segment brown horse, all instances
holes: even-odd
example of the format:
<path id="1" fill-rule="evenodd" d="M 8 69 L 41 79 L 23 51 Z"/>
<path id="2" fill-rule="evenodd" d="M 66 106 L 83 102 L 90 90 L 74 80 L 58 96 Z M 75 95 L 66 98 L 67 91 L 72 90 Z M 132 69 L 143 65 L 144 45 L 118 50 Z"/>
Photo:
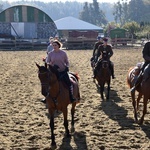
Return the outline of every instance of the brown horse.
<path id="1" fill-rule="evenodd" d="M 148 65 L 145 69 L 143 73 L 143 75 L 142 79 L 141 84 L 140 84 L 136 87 L 136 91 L 132 91 L 131 94 L 132 99 L 132 103 L 134 110 L 134 117 L 136 122 L 138 122 L 138 117 L 137 112 L 139 108 L 139 104 L 140 100 L 142 97 L 143 95 L 143 113 L 141 119 L 139 120 L 139 124 L 143 124 L 145 114 L 147 113 L 147 103 L 149 98 L 150 100 L 150 91 L 149 93 L 150 85 L 150 65 Z M 137 66 L 130 68 L 128 72 L 127 78 L 127 82 L 131 90 L 131 88 L 132 88 L 137 77 L 140 71 L 140 68 Z M 137 100 L 135 100 L 135 93 L 137 90 L 138 94 Z"/>
<path id="2" fill-rule="evenodd" d="M 100 63 L 100 65 L 97 69 L 96 71 L 97 71 L 96 77 L 95 79 L 97 80 L 98 84 L 100 87 L 100 92 L 102 100 L 104 100 L 104 94 L 103 96 L 104 91 L 104 87 L 106 83 L 107 85 L 107 93 L 106 97 L 107 101 L 109 99 L 110 89 L 111 75 L 111 73 L 109 65 L 110 65 L 109 62 L 110 64 L 109 60 L 106 60 L 102 59 Z"/>
<path id="3" fill-rule="evenodd" d="M 136 91 L 131 92 L 132 103 L 134 110 L 134 117 L 136 122 L 138 121 L 137 112 L 137 111 L 139 108 L 139 104 L 140 100 L 142 97 L 141 87 L 140 84 L 137 88 L 136 86 Z M 135 81 L 137 78 L 140 71 L 140 67 L 136 66 L 132 67 L 131 67 L 128 72 L 127 77 L 127 83 L 130 88 L 131 89 L 134 85 Z M 136 101 L 135 95 L 135 92 L 138 92 L 138 96 Z"/>
<path id="4" fill-rule="evenodd" d="M 36 62 L 36 66 L 38 67 L 38 76 L 40 80 L 41 84 L 42 92 L 44 95 L 48 95 L 46 97 L 46 102 L 47 106 L 50 116 L 50 120 L 51 138 L 51 146 L 52 148 L 56 148 L 56 145 L 54 131 L 54 116 L 55 110 L 59 110 L 62 111 L 64 119 L 64 122 L 65 132 L 68 138 L 70 135 L 68 127 L 68 120 L 67 118 L 68 114 L 68 110 L 67 108 L 70 103 L 69 93 L 68 88 L 63 81 L 60 80 L 59 75 L 57 69 L 51 66 L 50 65 L 48 69 L 47 66 L 39 66 Z M 78 101 L 78 103 L 80 98 L 79 91 L 78 80 L 78 76 L 73 74 L 70 74 L 70 77 L 74 88 L 73 91 L 74 97 L 79 100 Z M 72 118 L 71 123 L 71 131 L 74 131 L 74 117 L 75 109 L 77 102 L 73 102 L 72 104 L 71 113 Z"/>

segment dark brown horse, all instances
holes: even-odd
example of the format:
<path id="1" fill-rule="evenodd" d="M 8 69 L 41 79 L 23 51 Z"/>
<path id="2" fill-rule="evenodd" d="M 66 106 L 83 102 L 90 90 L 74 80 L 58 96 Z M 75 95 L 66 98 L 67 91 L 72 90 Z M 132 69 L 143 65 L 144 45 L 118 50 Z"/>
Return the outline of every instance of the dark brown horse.
<path id="1" fill-rule="evenodd" d="M 139 104 L 140 100 L 142 97 L 143 95 L 143 112 L 142 116 L 139 121 L 139 124 L 143 124 L 145 114 L 147 113 L 147 107 L 148 99 L 150 99 L 150 89 L 149 91 L 150 87 L 150 65 L 148 65 L 145 69 L 143 73 L 143 77 L 141 83 L 142 84 L 140 84 L 136 87 L 136 91 L 132 91 L 131 94 L 132 99 L 132 103 L 134 110 L 134 117 L 136 122 L 138 122 L 138 117 L 137 112 L 139 108 Z M 137 77 L 140 71 L 140 68 L 136 66 L 131 68 L 130 67 L 127 78 L 127 82 L 131 90 L 131 88 L 132 88 Z M 138 94 L 137 101 L 135 98 L 135 93 L 137 90 Z"/>
<path id="2" fill-rule="evenodd" d="M 111 74 L 110 68 L 109 65 L 110 65 L 109 62 L 110 64 L 109 60 L 106 60 L 102 59 L 99 66 L 96 71 L 97 71 L 96 78 L 97 81 L 99 86 L 100 86 L 100 94 L 103 101 L 104 99 L 104 94 L 103 96 L 104 91 L 104 87 L 106 83 L 107 85 L 107 93 L 106 97 L 107 101 L 109 99 L 110 91 Z"/>
<path id="3" fill-rule="evenodd" d="M 62 111 L 64 119 L 64 123 L 65 131 L 67 137 L 70 137 L 70 133 L 68 127 L 68 120 L 67 118 L 68 114 L 68 110 L 67 108 L 70 103 L 69 94 L 68 88 L 67 87 L 64 82 L 60 80 L 57 69 L 51 66 L 50 65 L 48 69 L 46 66 L 39 66 L 36 62 L 36 64 L 38 68 L 38 76 L 40 80 L 41 84 L 42 94 L 47 95 L 46 98 L 46 102 L 47 106 L 50 116 L 50 121 L 51 137 L 52 143 L 51 141 L 51 146 L 52 148 L 56 148 L 56 145 L 54 131 L 54 114 L 56 110 L 58 110 Z M 78 81 L 78 76 L 73 74 L 70 74 L 70 76 L 74 89 L 73 88 L 74 93 L 73 93 L 75 98 L 79 100 L 80 99 Z M 74 117 L 75 109 L 77 102 L 73 102 L 72 104 L 71 113 L 72 118 L 71 123 L 71 131 L 74 131 Z"/>

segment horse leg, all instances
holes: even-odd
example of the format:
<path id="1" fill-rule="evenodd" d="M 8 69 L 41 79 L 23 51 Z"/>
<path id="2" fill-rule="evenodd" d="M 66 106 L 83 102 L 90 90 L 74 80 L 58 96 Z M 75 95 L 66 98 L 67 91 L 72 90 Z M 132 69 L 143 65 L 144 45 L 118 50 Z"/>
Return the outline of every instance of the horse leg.
<path id="1" fill-rule="evenodd" d="M 104 100 L 104 94 L 103 96 L 104 88 L 104 84 L 101 84 L 100 87 L 100 92 L 102 100 Z"/>
<path id="2" fill-rule="evenodd" d="M 51 138 L 52 142 L 51 143 L 51 147 L 55 148 L 56 146 L 55 138 L 54 131 L 54 113 L 53 113 L 49 111 L 50 117 L 50 124 L 51 134 Z"/>
<path id="3" fill-rule="evenodd" d="M 74 103 L 72 104 L 71 113 L 72 118 L 71 121 L 71 132 L 74 132 L 75 131 L 74 124 L 74 116 L 76 103 Z"/>
<path id="4" fill-rule="evenodd" d="M 135 91 L 133 92 L 131 92 L 132 101 L 132 105 L 134 109 L 134 116 L 136 123 L 138 120 L 137 113 L 136 104 L 135 95 Z"/>
<path id="5" fill-rule="evenodd" d="M 107 98 L 106 96 L 107 100 L 109 100 L 110 90 L 110 82 L 108 82 L 107 93 Z"/>
<path id="6" fill-rule="evenodd" d="M 144 120 L 144 117 L 147 112 L 147 104 L 148 98 L 144 96 L 143 101 L 144 106 L 143 109 L 143 114 L 139 122 L 140 125 L 142 125 Z"/>
<path id="7" fill-rule="evenodd" d="M 64 122 L 65 132 L 67 137 L 70 137 L 70 135 L 68 127 L 68 121 L 67 117 L 68 113 L 67 106 L 63 111 Z"/>
<path id="8" fill-rule="evenodd" d="M 142 97 L 142 93 L 139 92 L 137 100 L 137 112 L 139 109 L 139 104 L 140 100 Z"/>

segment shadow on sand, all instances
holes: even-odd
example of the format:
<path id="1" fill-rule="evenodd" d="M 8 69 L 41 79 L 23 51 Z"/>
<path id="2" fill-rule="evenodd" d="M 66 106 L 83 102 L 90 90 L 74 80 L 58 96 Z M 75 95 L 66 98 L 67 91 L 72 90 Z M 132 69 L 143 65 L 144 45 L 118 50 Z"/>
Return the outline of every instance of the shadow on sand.
<path id="1" fill-rule="evenodd" d="M 150 123 L 149 123 L 145 121 L 143 125 L 141 125 L 141 126 L 136 123 L 135 124 L 134 118 L 129 118 L 127 117 L 128 111 L 123 107 L 118 105 L 119 103 L 120 102 L 124 100 L 122 99 L 118 96 L 118 95 L 116 91 L 111 89 L 110 92 L 110 98 L 109 100 L 105 100 L 101 101 L 101 103 L 99 109 L 102 109 L 107 116 L 111 119 L 115 121 L 117 121 L 121 128 L 120 129 L 120 130 L 129 129 L 135 130 L 136 129 L 140 126 L 143 131 L 143 133 L 144 131 L 146 135 L 150 140 Z M 97 88 L 97 92 L 100 93 L 100 88 L 96 83 Z M 105 90 L 106 92 L 106 87 Z M 106 94 L 105 92 L 104 94 Z"/>
<path id="2" fill-rule="evenodd" d="M 62 141 L 62 143 L 58 149 L 59 150 L 71 150 L 75 149 L 80 150 L 87 150 L 87 148 L 86 137 L 85 132 L 81 131 L 82 132 L 75 132 L 71 137 L 71 138 L 64 137 Z M 76 145 L 75 147 L 72 147 L 70 143 L 71 143 L 71 140 L 73 140 Z"/>

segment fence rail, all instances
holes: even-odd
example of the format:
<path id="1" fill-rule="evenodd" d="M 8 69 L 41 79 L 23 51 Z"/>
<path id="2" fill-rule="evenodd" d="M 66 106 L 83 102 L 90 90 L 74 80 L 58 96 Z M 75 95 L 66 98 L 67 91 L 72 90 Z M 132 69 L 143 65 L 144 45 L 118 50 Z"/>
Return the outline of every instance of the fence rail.
<path id="1" fill-rule="evenodd" d="M 7 50 L 5 49 L 11 50 L 26 49 L 41 49 L 45 48 L 43 49 L 47 48 L 47 46 L 48 40 L 46 39 L 29 39 L 31 40 L 27 39 L 17 39 L 13 40 L 9 39 L 0 39 L 0 49 L 2 49 Z"/>

